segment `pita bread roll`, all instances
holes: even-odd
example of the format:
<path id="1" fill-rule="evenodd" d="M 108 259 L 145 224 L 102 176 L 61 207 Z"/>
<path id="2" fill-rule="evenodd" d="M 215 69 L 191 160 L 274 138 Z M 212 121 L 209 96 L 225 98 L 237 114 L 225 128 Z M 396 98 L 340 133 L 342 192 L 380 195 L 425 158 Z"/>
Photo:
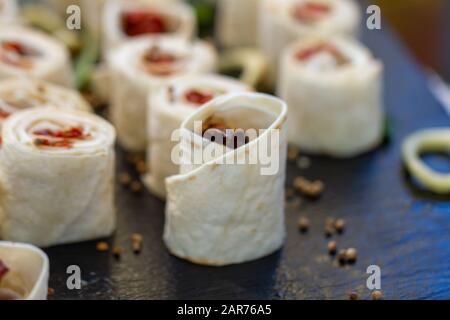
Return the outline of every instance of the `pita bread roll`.
<path id="1" fill-rule="evenodd" d="M 360 44 L 351 39 L 338 37 L 312 37 L 295 43 L 286 49 L 283 55 L 279 84 L 278 93 L 289 104 L 289 142 L 308 152 L 324 154 L 337 157 L 351 157 L 372 149 L 379 144 L 382 139 L 384 117 L 382 95 L 382 87 L 383 67 L 381 63 L 373 58 L 370 52 Z"/>
<path id="2" fill-rule="evenodd" d="M 190 43 L 181 39 L 171 38 L 161 38 L 159 39 L 142 39 L 130 42 L 124 45 L 110 56 L 109 66 L 111 71 L 113 87 L 111 117 L 118 133 L 118 141 L 127 151 L 145 151 L 147 144 L 147 113 L 151 110 L 152 106 L 148 105 L 148 96 L 154 94 L 156 90 L 167 83 L 175 77 L 188 74 L 205 73 L 212 71 L 215 67 L 217 58 L 214 48 L 205 42 Z"/>
<path id="3" fill-rule="evenodd" d="M 46 34 L 29 28 L 21 27 L 2 27 L 0 30 L 0 79 L 16 76 L 26 77 L 44 80 L 57 84 L 65 86 L 71 86 L 72 82 L 72 72 L 70 58 L 68 50 L 63 44 Z"/>
<path id="4" fill-rule="evenodd" d="M 45 107 L 51 105 L 58 108 L 73 110 L 78 110 L 90 112 L 92 111 L 91 107 L 84 99 L 78 91 L 73 90 L 48 83 L 44 81 L 21 78 L 12 78 L 0 81 L 0 128 L 5 120 L 14 113 L 24 109 L 38 107 Z"/>
<path id="5" fill-rule="evenodd" d="M 169 36 L 178 37 L 187 40 L 191 39 L 196 29 L 196 21 L 194 11 L 189 5 L 179 1 L 157 0 L 128 1 L 112 0 L 106 2 L 104 6 L 102 31 L 103 41 L 103 49 L 108 50 L 114 48 L 133 38 L 152 38 L 156 36 Z"/>
<path id="6" fill-rule="evenodd" d="M 260 0 L 219 0 L 217 4 L 218 5 L 217 14 L 217 25 L 216 33 L 220 43 L 225 47 L 244 46 L 256 46 L 258 37 L 258 16 Z"/>
<path id="7" fill-rule="evenodd" d="M 359 7 L 355 1 L 351 0 L 262 0 L 260 8 L 260 18 L 259 41 L 260 46 L 263 51 L 269 58 L 271 67 L 268 78 L 268 85 L 273 86 L 278 76 L 278 69 L 280 56 L 283 49 L 295 40 L 300 39 L 313 33 L 330 34 L 344 34 L 353 36 L 357 35 L 361 19 L 361 15 Z"/>
<path id="8" fill-rule="evenodd" d="M 16 21 L 17 19 L 17 2 L 14 0 L 0 0 L 0 25 L 7 24 L 9 24 Z"/>
<path id="9" fill-rule="evenodd" d="M 102 118 L 85 112 L 63 110 L 49 107 L 24 110 L 11 116 L 3 125 L 3 144 L 0 156 L 0 235 L 6 240 L 26 242 L 44 247 L 54 245 L 89 240 L 110 235 L 115 228 L 114 189 L 113 185 L 114 169 L 114 152 L 113 147 L 115 136 L 114 128 Z"/>
<path id="10" fill-rule="evenodd" d="M 232 78 L 216 75 L 188 75 L 173 80 L 166 86 L 160 89 L 156 94 L 152 96 L 149 103 L 152 105 L 152 111 L 149 115 L 148 121 L 150 124 L 149 141 L 147 150 L 149 174 L 144 179 L 150 190 L 159 197 L 164 198 L 166 193 L 165 186 L 165 178 L 178 173 L 179 167 L 171 160 L 172 150 L 176 147 L 177 143 L 171 140 L 173 132 L 179 128 L 184 119 L 204 104 L 209 101 L 218 96 L 230 93 L 251 91 L 251 88 Z"/>
<path id="11" fill-rule="evenodd" d="M 38 248 L 28 244 L 16 243 L 0 241 L 0 300 L 18 299 L 23 300 L 46 300 L 48 293 L 49 265 L 49 260 L 46 254 Z"/>
<path id="12" fill-rule="evenodd" d="M 164 241 L 172 254 L 198 264 L 220 266 L 250 261 L 271 254 L 282 246 L 285 236 L 284 211 L 284 188 L 287 144 L 286 129 L 287 105 L 279 99 L 262 94 L 242 93 L 223 96 L 211 101 L 186 119 L 181 126 L 181 156 L 180 174 L 166 179 L 167 199 Z M 262 154 L 272 155 L 264 161 Z"/>

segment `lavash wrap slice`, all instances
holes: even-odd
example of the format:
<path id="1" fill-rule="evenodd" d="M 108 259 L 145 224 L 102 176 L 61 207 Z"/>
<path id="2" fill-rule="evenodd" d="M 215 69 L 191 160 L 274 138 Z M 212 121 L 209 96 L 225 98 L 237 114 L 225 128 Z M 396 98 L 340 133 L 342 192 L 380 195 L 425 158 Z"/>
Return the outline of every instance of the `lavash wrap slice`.
<path id="1" fill-rule="evenodd" d="M 16 0 L 0 0 L 0 26 L 16 22 L 17 18 L 17 11 L 18 9 Z"/>
<path id="2" fill-rule="evenodd" d="M 109 236 L 115 228 L 114 187 L 114 150 L 115 130 L 109 123 L 96 115 L 80 111 L 58 109 L 53 107 L 29 109 L 15 113 L 4 123 L 2 131 L 3 139 L 2 151 L 0 156 L 0 236 L 5 240 L 25 242 L 44 247 L 60 244 L 76 242 Z M 49 147 L 37 142 L 48 137 L 35 132 L 49 130 L 55 132 L 77 128 L 84 134 L 84 139 L 75 139 L 69 147 Z"/>
<path id="3" fill-rule="evenodd" d="M 382 87 L 383 69 L 382 63 L 374 58 L 369 50 L 355 40 L 349 38 L 337 36 L 330 37 L 318 36 L 312 36 L 293 44 L 284 51 L 282 59 L 280 77 L 278 84 L 278 95 L 289 104 L 289 142 L 310 153 L 318 153 L 336 157 L 351 157 L 365 152 L 377 146 L 382 141 L 384 122 L 383 91 Z M 321 52 L 303 62 L 298 59 L 298 54 L 324 45 L 329 46 L 347 61 L 343 65 L 339 65 L 330 53 Z"/>
<path id="4" fill-rule="evenodd" d="M 300 39 L 313 33 L 326 34 L 340 34 L 352 36 L 357 36 L 359 32 L 359 27 L 361 19 L 360 9 L 356 2 L 352 0 L 261 0 L 260 11 L 259 38 L 259 46 L 269 59 L 271 68 L 268 74 L 267 85 L 274 86 L 278 76 L 279 61 L 282 50 L 294 41 Z M 295 18 L 294 13 L 295 8 L 302 5 L 308 5 L 309 3 L 316 5 L 324 5 L 328 7 L 330 11 L 314 22 L 305 22 L 299 21 Z"/>
<path id="5" fill-rule="evenodd" d="M 137 0 L 131 1 L 115 0 L 111 0 L 104 3 L 103 7 L 102 26 L 102 35 L 103 49 L 106 51 L 115 48 L 121 44 L 134 38 L 151 38 L 157 36 L 167 36 L 178 37 L 186 40 L 190 40 L 196 31 L 196 21 L 194 11 L 189 5 L 179 1 L 161 0 Z M 168 32 L 160 33 L 144 34 L 130 37 L 124 32 L 122 22 L 122 14 L 130 10 L 148 10 L 159 15 L 168 20 L 167 24 L 169 28 Z"/>
<path id="6" fill-rule="evenodd" d="M 240 263 L 256 259 L 273 253 L 282 246 L 285 238 L 284 205 L 284 190 L 287 142 L 287 105 L 277 98 L 262 94 L 250 93 L 228 95 L 214 99 L 186 119 L 181 126 L 181 157 L 180 174 L 166 179 L 167 193 L 167 202 L 165 215 L 164 242 L 172 254 L 197 264 L 219 266 Z M 218 145 L 193 132 L 196 121 L 206 121 L 211 116 L 220 117 L 235 124 L 234 128 L 249 129 L 267 129 L 242 147 L 233 150 L 228 148 L 221 153 L 216 153 L 217 157 L 199 164 L 190 160 L 192 150 L 201 150 L 206 146 Z M 278 154 L 278 158 L 271 164 L 276 164 L 274 172 L 266 172 L 267 166 L 258 160 L 252 164 L 238 164 L 251 155 L 264 148 L 263 143 L 270 141 L 270 151 L 265 150 L 266 154 Z M 240 161 L 233 164 L 233 159 Z"/>
<path id="7" fill-rule="evenodd" d="M 43 107 L 51 105 L 58 108 L 73 110 L 79 110 L 88 112 L 92 112 L 92 108 L 86 101 L 79 92 L 68 88 L 52 84 L 41 80 L 37 80 L 18 77 L 0 80 L 0 128 L 9 115 L 21 110 L 34 107 Z"/>
<path id="8" fill-rule="evenodd" d="M 217 3 L 217 22 L 215 31 L 218 39 L 221 45 L 226 47 L 245 46 L 256 46 L 258 37 L 258 17 L 260 0 L 219 0 Z"/>
<path id="9" fill-rule="evenodd" d="M 146 186 L 156 195 L 161 198 L 165 198 L 166 193 L 165 184 L 165 178 L 178 173 L 179 167 L 171 158 L 173 150 L 177 147 L 177 143 L 172 140 L 172 136 L 182 123 L 189 115 L 197 110 L 201 105 L 188 100 L 187 97 L 188 93 L 210 95 L 211 98 L 230 93 L 239 92 L 248 92 L 252 89 L 244 84 L 230 77 L 208 74 L 203 75 L 187 75 L 174 79 L 164 87 L 160 88 L 156 94 L 149 97 L 149 103 L 152 107 L 151 111 L 148 115 L 148 122 L 150 123 L 149 138 L 147 150 L 147 165 L 149 172 L 144 179 Z"/>
<path id="10" fill-rule="evenodd" d="M 147 122 L 147 113 L 151 111 L 152 106 L 148 104 L 148 97 L 155 93 L 158 89 L 176 77 L 188 74 L 207 73 L 213 71 L 216 65 L 217 55 L 213 46 L 204 41 L 190 42 L 181 39 L 165 37 L 156 39 L 139 39 L 126 43 L 109 57 L 109 66 L 111 71 L 113 87 L 110 116 L 117 130 L 119 143 L 128 151 L 145 151 L 147 144 L 147 134 L 149 130 Z M 173 74 L 163 76 L 149 73 L 143 68 L 142 60 L 147 51 L 157 45 L 163 52 L 169 52 L 183 60 L 181 68 Z"/>
<path id="11" fill-rule="evenodd" d="M 20 295 L 22 300 L 46 300 L 48 293 L 49 265 L 49 260 L 47 256 L 43 251 L 36 247 L 28 244 L 0 241 L 0 260 L 10 269 L 1 282 L 1 288 L 12 290 Z"/>
<path id="12" fill-rule="evenodd" d="M 71 66 L 70 55 L 64 44 L 44 33 L 27 27 L 11 26 L 4 26 L 0 28 L 0 44 L 7 42 L 11 42 L 18 43 L 34 51 L 37 54 L 30 58 L 31 66 L 26 68 L 6 63 L 0 59 L 0 79 L 18 76 L 43 80 L 68 87 L 72 86 L 73 80 L 73 74 Z M 0 55 L 4 49 L 0 47 Z"/>

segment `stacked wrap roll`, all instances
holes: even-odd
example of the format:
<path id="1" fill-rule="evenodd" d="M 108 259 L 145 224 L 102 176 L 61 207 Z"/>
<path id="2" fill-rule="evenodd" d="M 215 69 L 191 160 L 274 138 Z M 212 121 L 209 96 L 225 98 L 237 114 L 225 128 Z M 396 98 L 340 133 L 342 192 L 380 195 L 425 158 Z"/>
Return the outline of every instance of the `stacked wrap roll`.
<path id="1" fill-rule="evenodd" d="M 106 2 L 103 9 L 102 26 L 103 50 L 109 50 L 116 47 L 133 38 L 151 38 L 157 36 L 168 36 L 179 37 L 186 40 L 190 39 L 196 30 L 196 24 L 195 15 L 192 9 L 189 5 L 178 1 L 160 0 L 138 0 L 130 1 L 112 0 Z M 130 26 L 130 35 L 126 31 L 126 14 L 129 13 Z M 145 14 L 149 15 L 146 18 Z M 144 26 L 144 21 L 147 21 Z"/>
<path id="2" fill-rule="evenodd" d="M 189 75 L 172 80 L 167 86 L 163 87 L 154 95 L 150 97 L 149 103 L 152 107 L 148 120 L 150 128 L 148 146 L 147 150 L 149 174 L 145 178 L 145 183 L 153 193 L 164 199 L 166 194 L 165 185 L 165 178 L 178 173 L 179 169 L 172 159 L 172 153 L 177 144 L 171 140 L 175 131 L 180 128 L 181 123 L 192 113 L 196 111 L 201 105 L 218 96 L 230 93 L 239 92 L 252 91 L 249 87 L 238 81 L 224 76 L 214 75 Z"/>
<path id="3" fill-rule="evenodd" d="M 21 76 L 44 80 L 57 84 L 65 86 L 72 86 L 72 72 L 69 52 L 63 44 L 48 35 L 32 29 L 23 27 L 7 27 L 0 28 L 0 79 L 16 76 Z"/>
<path id="4" fill-rule="evenodd" d="M 227 47 L 240 46 L 253 46 L 257 45 L 258 33 L 258 17 L 260 0 L 219 0 L 218 3 L 217 27 L 216 32 L 218 39 L 222 45 Z"/>
<path id="5" fill-rule="evenodd" d="M 21 300 L 46 300 L 48 293 L 49 265 L 49 261 L 47 255 L 41 250 L 31 245 L 25 244 L 0 241 L 0 259 L 6 266 L 9 270 L 0 282 L 0 301 L 1 301 L 2 289 L 6 291 L 2 293 L 8 295 L 19 295 Z"/>
<path id="6" fill-rule="evenodd" d="M 284 212 L 284 189 L 287 141 L 286 137 L 287 131 L 286 121 L 287 107 L 282 101 L 267 95 L 248 93 L 228 95 L 214 99 L 185 120 L 181 127 L 181 156 L 180 174 L 166 179 L 167 191 L 167 198 L 164 240 L 171 253 L 179 257 L 199 264 L 219 266 L 244 262 L 268 255 L 281 247 L 285 237 Z M 197 133 L 198 121 L 206 122 L 213 117 L 222 120 L 235 129 L 267 129 L 240 147 L 233 149 L 212 141 Z M 274 155 L 273 162 L 264 164 L 259 155 L 257 161 L 249 161 L 257 152 Z M 207 154 L 198 161 L 198 153 L 211 148 L 215 150 L 210 158 Z M 266 150 L 266 143 L 270 144 L 270 150 Z M 270 165 L 274 165 L 271 170 L 265 171 Z"/>
<path id="7" fill-rule="evenodd" d="M 17 19 L 17 2 L 14 0 L 0 0 L 0 26 L 2 25 L 9 24 L 13 22 Z"/>
<path id="8" fill-rule="evenodd" d="M 359 8 L 355 1 L 351 0 L 262 0 L 260 9 L 259 44 L 263 52 L 270 58 L 271 69 L 268 76 L 267 84 L 273 86 L 277 78 L 280 54 L 285 47 L 294 41 L 300 39 L 313 33 L 328 34 L 342 34 L 356 36 L 358 31 L 361 18 Z"/>
<path id="9" fill-rule="evenodd" d="M 384 118 L 382 91 L 382 84 L 383 68 L 382 63 L 374 59 L 369 51 L 356 41 L 348 38 L 314 36 L 293 44 L 284 51 L 282 59 L 278 93 L 289 105 L 289 142 L 308 152 L 325 154 L 338 157 L 351 157 L 369 150 L 379 144 L 382 138 Z"/>
<path id="10" fill-rule="evenodd" d="M 214 70 L 216 63 L 216 53 L 213 47 L 205 42 L 199 42 L 192 43 L 176 38 L 161 38 L 159 39 L 141 39 L 127 43 L 111 55 L 109 61 L 109 66 L 111 70 L 113 83 L 111 118 L 117 130 L 119 143 L 126 149 L 130 151 L 144 151 L 147 146 L 147 133 L 149 129 L 146 124 L 147 112 L 151 111 L 152 106 L 148 105 L 148 97 L 156 92 L 159 88 L 167 83 L 175 77 L 188 74 L 206 73 Z M 149 64 L 149 56 L 153 59 Z M 167 62 L 167 58 L 172 61 Z"/>
<path id="11" fill-rule="evenodd" d="M 45 81 L 22 78 L 13 78 L 0 81 L 0 129 L 4 121 L 12 114 L 18 111 L 29 108 L 37 107 L 54 106 L 58 108 L 73 110 L 79 110 L 88 112 L 92 111 L 91 107 L 77 91 L 45 82 Z"/>
<path id="12" fill-rule="evenodd" d="M 3 143 L 0 156 L 0 236 L 6 240 L 26 242 L 41 246 L 45 246 L 89 240 L 110 235 L 115 227 L 114 190 L 113 186 L 114 168 L 114 152 L 113 147 L 115 136 L 114 128 L 100 117 L 85 112 L 63 110 L 49 107 L 28 109 L 14 114 L 4 123 L 2 131 Z"/>

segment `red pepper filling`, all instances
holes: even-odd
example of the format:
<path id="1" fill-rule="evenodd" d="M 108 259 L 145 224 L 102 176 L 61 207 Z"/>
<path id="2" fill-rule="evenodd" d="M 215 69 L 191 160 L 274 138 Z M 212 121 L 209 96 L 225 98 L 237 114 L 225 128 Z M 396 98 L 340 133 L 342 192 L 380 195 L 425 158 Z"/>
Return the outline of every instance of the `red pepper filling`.
<path id="1" fill-rule="evenodd" d="M 168 32 L 164 17 L 157 13 L 150 11 L 136 10 L 125 12 L 122 15 L 122 25 L 124 32 L 127 36 L 132 37 L 141 35 L 146 34 L 155 34 L 164 33 Z"/>
<path id="2" fill-rule="evenodd" d="M 185 93 L 185 99 L 189 102 L 193 104 L 200 105 L 202 105 L 208 102 L 214 98 L 214 94 L 204 92 L 194 89 L 191 90 Z"/>
<path id="3" fill-rule="evenodd" d="M 18 42 L 12 41 L 5 41 L 1 43 L 0 50 L 0 61 L 17 67 L 24 68 L 32 68 L 32 63 L 29 58 L 37 54 L 22 44 Z"/>
<path id="4" fill-rule="evenodd" d="M 314 46 L 298 51 L 296 55 L 296 58 L 301 61 L 305 61 L 320 53 L 328 53 L 332 55 L 335 59 L 337 61 L 338 65 L 342 65 L 348 62 L 345 56 L 334 46 L 330 44 L 326 43 L 321 43 Z"/>
<path id="5" fill-rule="evenodd" d="M 82 128 L 74 127 L 67 130 L 61 130 L 55 131 L 48 129 L 37 130 L 33 132 L 34 135 L 55 138 L 51 140 L 44 138 L 38 138 L 34 141 L 37 146 L 57 147 L 64 148 L 71 148 L 73 145 L 73 140 L 82 140 L 87 136 L 83 132 Z"/>
<path id="6" fill-rule="evenodd" d="M 144 63 L 148 72 L 156 75 L 163 76 L 167 76 L 174 73 L 174 63 L 178 61 L 177 57 L 171 54 L 163 52 L 158 46 L 153 46 L 147 51 L 143 57 Z"/>
<path id="7" fill-rule="evenodd" d="M 232 149 L 236 149 L 248 143 L 250 139 L 247 137 L 243 129 L 235 129 L 231 128 L 222 121 L 218 119 L 213 119 L 209 118 L 203 125 L 202 132 L 204 138 L 217 143 L 222 144 L 227 147 Z"/>
<path id="8" fill-rule="evenodd" d="M 309 23 L 318 21 L 326 15 L 331 11 L 331 7 L 326 4 L 317 3 L 313 2 L 304 2 L 297 6 L 294 11 L 294 16 L 298 21 Z"/>
<path id="9" fill-rule="evenodd" d="M 4 276 L 9 272 L 9 268 L 4 264 L 2 260 L 0 260 L 0 282 Z"/>

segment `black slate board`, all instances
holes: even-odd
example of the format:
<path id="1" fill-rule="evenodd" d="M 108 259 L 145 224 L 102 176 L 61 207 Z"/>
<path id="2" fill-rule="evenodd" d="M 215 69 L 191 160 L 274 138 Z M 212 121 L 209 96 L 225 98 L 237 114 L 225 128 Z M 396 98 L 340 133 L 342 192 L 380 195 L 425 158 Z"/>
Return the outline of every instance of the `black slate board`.
<path id="1" fill-rule="evenodd" d="M 432 195 L 414 188 L 401 164 L 400 147 L 403 137 L 419 128 L 450 125 L 450 121 L 441 107 L 428 90 L 424 74 L 390 31 L 364 31 L 363 40 L 386 65 L 386 105 L 394 130 L 391 142 L 375 151 L 351 160 L 336 160 L 318 157 L 312 157 L 312 167 L 302 172 L 293 163 L 288 166 L 288 185 L 297 174 L 322 179 L 326 185 L 326 192 L 319 201 L 304 200 L 297 210 L 291 206 L 286 210 L 288 237 L 283 249 L 275 254 L 257 261 L 229 267 L 215 268 L 194 265 L 169 255 L 161 241 L 164 219 L 164 203 L 147 193 L 136 195 L 117 185 L 118 231 L 108 242 L 124 246 L 127 250 L 121 261 L 116 261 L 111 254 L 97 252 L 93 242 L 55 247 L 47 250 L 51 263 L 50 285 L 56 292 L 52 299 L 321 299 L 346 299 L 349 291 L 357 291 L 361 298 L 368 298 L 370 293 L 366 286 L 366 267 L 373 264 L 380 265 L 382 272 L 382 290 L 386 299 L 450 299 L 450 198 Z M 326 254 L 326 240 L 323 234 L 323 223 L 327 216 L 344 217 L 348 226 L 345 234 L 336 238 L 342 247 L 354 246 L 359 250 L 358 262 L 353 266 L 341 267 Z M 82 271 L 83 285 L 81 290 L 68 290 L 66 286 L 66 267 L 72 264 L 80 265 Z M 139 256 L 131 253 L 129 236 L 134 232 L 140 232 L 145 236 L 143 250 Z M 311 231 L 304 235 L 297 231 L 297 219 L 301 213 L 311 219 Z M 118 150 L 118 172 L 129 169 L 122 152 Z"/>

